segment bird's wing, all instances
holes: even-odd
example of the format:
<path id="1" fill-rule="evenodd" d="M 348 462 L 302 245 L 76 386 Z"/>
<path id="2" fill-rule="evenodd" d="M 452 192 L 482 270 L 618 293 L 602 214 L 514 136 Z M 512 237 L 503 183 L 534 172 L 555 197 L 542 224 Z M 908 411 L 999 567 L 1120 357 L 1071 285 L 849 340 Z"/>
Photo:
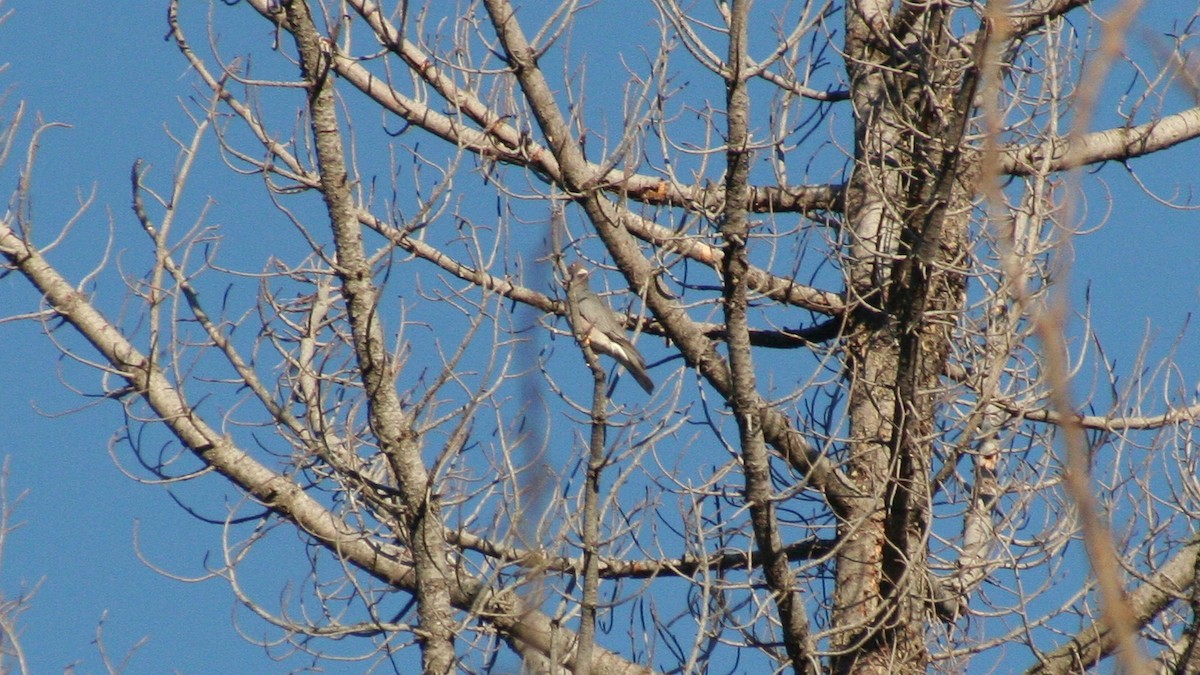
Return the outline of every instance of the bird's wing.
<path id="1" fill-rule="evenodd" d="M 608 336 L 624 335 L 624 327 L 613 310 L 595 293 L 586 287 L 579 300 L 579 310 L 583 319 L 596 329 Z"/>

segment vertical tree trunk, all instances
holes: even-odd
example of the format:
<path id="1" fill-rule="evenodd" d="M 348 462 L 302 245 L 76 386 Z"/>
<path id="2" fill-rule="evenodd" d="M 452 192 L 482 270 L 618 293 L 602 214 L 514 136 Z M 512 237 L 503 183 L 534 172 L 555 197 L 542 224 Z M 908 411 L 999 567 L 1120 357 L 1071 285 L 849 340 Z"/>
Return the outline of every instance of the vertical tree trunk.
<path id="1" fill-rule="evenodd" d="M 875 673 L 925 672 L 928 656 L 925 634 L 932 594 L 928 584 L 927 551 L 934 405 L 954 323 L 964 298 L 964 280 L 957 271 L 965 242 L 971 183 L 955 177 L 970 174 L 959 150 L 965 118 L 971 104 L 974 78 L 952 54 L 940 10 L 931 9 L 914 18 L 890 14 L 890 3 L 852 2 L 847 11 L 847 48 L 856 126 L 855 165 L 848 183 L 845 218 L 847 299 L 858 306 L 851 338 L 846 343 L 850 433 L 847 473 L 859 490 L 840 520 L 834 619 L 839 628 L 832 665 L 834 672 Z"/>

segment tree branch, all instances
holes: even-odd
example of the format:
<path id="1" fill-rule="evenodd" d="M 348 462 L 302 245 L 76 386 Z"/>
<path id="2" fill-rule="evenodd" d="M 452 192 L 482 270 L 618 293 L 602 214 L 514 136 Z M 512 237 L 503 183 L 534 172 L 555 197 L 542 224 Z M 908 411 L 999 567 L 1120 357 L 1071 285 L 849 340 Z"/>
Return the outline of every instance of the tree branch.
<path id="1" fill-rule="evenodd" d="M 1000 160 L 1000 172 L 1014 176 L 1033 176 L 1045 171 L 1062 171 L 1110 160 L 1125 161 L 1146 155 L 1200 137 L 1200 107 L 1195 107 L 1145 124 L 1083 134 L 1077 139 L 1069 136 L 1056 138 L 1032 145 L 1010 148 L 1002 152 Z"/>

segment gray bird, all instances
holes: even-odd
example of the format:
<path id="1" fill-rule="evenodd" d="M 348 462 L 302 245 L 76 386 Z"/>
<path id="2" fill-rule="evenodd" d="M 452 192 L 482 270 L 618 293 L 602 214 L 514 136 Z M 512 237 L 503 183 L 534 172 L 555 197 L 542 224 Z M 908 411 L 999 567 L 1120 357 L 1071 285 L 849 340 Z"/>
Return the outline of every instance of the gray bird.
<path id="1" fill-rule="evenodd" d="M 570 321 L 577 337 L 598 353 L 612 357 L 626 369 L 647 393 L 653 393 L 654 383 L 647 374 L 644 359 L 627 337 L 621 321 L 615 313 L 589 286 L 590 272 L 579 262 L 574 262 L 568 267 L 567 296 Z"/>

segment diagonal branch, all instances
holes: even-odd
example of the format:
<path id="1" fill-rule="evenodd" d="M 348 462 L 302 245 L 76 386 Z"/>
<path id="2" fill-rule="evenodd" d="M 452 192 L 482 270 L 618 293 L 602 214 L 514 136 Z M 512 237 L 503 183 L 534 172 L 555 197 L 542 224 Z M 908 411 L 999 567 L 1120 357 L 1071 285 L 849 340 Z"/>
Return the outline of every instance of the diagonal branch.
<path id="1" fill-rule="evenodd" d="M 431 485 L 421 452 L 422 441 L 409 412 L 403 408 L 394 385 L 396 367 L 387 350 L 378 303 L 380 291 L 374 283 L 372 266 L 367 257 L 347 170 L 329 64 L 328 47 L 314 25 L 306 2 L 295 0 L 284 5 L 300 59 L 300 67 L 308 88 L 309 121 L 319 169 L 320 190 L 326 205 L 337 254 L 334 270 L 338 277 L 351 329 L 353 347 L 366 396 L 371 429 L 398 483 L 404 507 L 399 516 L 405 531 L 402 538 L 411 550 L 415 566 L 422 661 L 425 673 L 450 673 L 456 666 L 454 643 L 457 629 L 451 610 L 449 552 L 442 533 L 442 512 L 439 498 Z"/>
<path id="2" fill-rule="evenodd" d="M 628 211 L 613 204 L 603 194 L 555 101 L 552 91 L 536 64 L 535 55 L 517 21 L 514 9 L 507 0 L 487 0 L 485 4 L 513 70 L 563 171 L 563 188 L 576 198 L 612 257 L 634 290 L 643 296 L 645 303 L 691 367 L 695 367 L 727 401 L 733 394 L 731 376 L 727 362 L 717 353 L 715 343 L 703 334 L 681 306 L 654 283 L 651 264 L 642 254 L 635 239 L 624 225 L 631 217 Z M 753 407 L 757 412 L 764 437 L 796 470 L 806 475 L 812 487 L 822 492 L 836 509 L 841 508 L 853 489 L 829 458 L 810 444 L 792 426 L 786 415 L 757 396 Z"/>
<path id="3" fill-rule="evenodd" d="M 1200 107 L 1194 107 L 1145 124 L 1088 133 L 1077 137 L 1058 137 L 1041 143 L 1006 149 L 1000 157 L 1000 172 L 1014 176 L 1028 176 L 1047 171 L 1062 171 L 1110 160 L 1124 161 L 1166 149 L 1200 136 Z"/>
<path id="4" fill-rule="evenodd" d="M 449 133 L 447 140 L 485 156 L 517 136 L 525 146 L 533 142 L 526 136 L 508 133 L 504 124 L 491 125 L 489 133 L 505 141 L 500 146 L 455 120 L 423 107 L 411 108 L 399 104 L 407 100 L 364 70 L 358 62 L 335 56 L 333 69 L 390 111 L 436 134 Z M 173 39 L 207 87 L 241 119 L 267 151 L 271 162 L 241 158 L 312 189 L 319 189 L 319 178 L 268 133 L 253 110 L 231 94 L 190 48 L 176 15 L 177 8 L 173 3 L 169 16 Z M 392 240 L 394 244 L 471 283 L 547 312 L 555 310 L 552 300 L 542 294 L 460 262 L 430 244 L 362 209 L 359 213 L 360 222 Z M 753 266 L 748 270 L 750 288 L 776 301 L 837 317 L 849 309 L 840 294 L 814 288 Z M 622 213 L 624 226 L 637 238 L 719 270 L 722 253 L 718 247 L 693 237 L 688 237 L 628 210 Z M 750 187 L 755 210 L 766 212 L 807 211 L 841 207 L 843 186 L 803 187 Z M 610 173 L 606 186 L 619 189 L 621 196 L 637 199 L 640 193 L 664 194 L 666 201 L 676 206 L 715 209 L 724 201 L 724 186 L 697 191 L 666 183 L 658 178 L 621 177 Z M 548 152 L 520 152 L 503 160 L 521 164 L 539 158 L 541 170 L 554 180 L 560 180 L 557 160 Z M 264 4 L 261 12 L 275 20 Z"/>
<path id="5" fill-rule="evenodd" d="M 15 233 L 7 221 L 0 221 L 0 254 L 41 292 L 50 308 L 82 335 L 145 401 L 174 436 L 208 466 L 276 514 L 294 524 L 332 554 L 395 588 L 412 592 L 417 589 L 416 574 L 403 549 L 367 536 L 332 513 L 292 480 L 266 467 L 204 421 L 182 394 L 141 352 L 47 261 L 39 251 Z M 492 589 L 480 580 L 461 573 L 451 577 L 450 600 L 460 611 L 469 612 L 494 626 L 518 652 L 562 657 L 570 665 L 575 634 L 524 602 L 511 591 Z M 643 673 L 651 671 L 598 646 L 593 655 L 594 672 L 613 673 Z"/>
<path id="6" fill-rule="evenodd" d="M 1173 602 L 1187 595 L 1187 590 L 1196 583 L 1196 568 L 1200 553 L 1200 542 L 1194 542 L 1181 549 L 1155 573 L 1129 594 L 1128 600 L 1138 626 L 1144 626 Z M 1048 654 L 1042 655 L 1040 665 L 1025 671 L 1030 674 L 1044 675 L 1081 672 L 1098 664 L 1101 659 L 1113 653 L 1120 645 L 1106 618 L 1098 621 L 1082 629 L 1068 642 Z"/>

